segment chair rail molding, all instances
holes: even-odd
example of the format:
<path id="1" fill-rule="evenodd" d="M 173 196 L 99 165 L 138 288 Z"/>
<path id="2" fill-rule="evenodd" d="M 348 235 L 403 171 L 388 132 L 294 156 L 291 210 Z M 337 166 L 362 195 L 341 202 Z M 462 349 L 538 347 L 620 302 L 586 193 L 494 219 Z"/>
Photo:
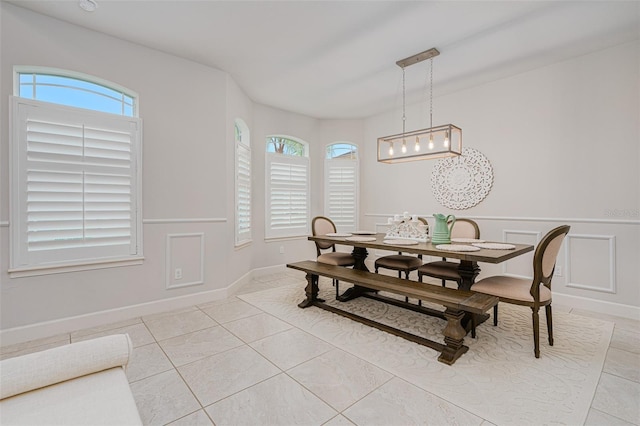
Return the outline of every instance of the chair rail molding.
<path id="1" fill-rule="evenodd" d="M 184 223 L 222 223 L 227 222 L 227 218 L 219 218 L 212 217 L 208 218 L 163 218 L 143 219 L 143 224 L 161 224 Z"/>
<path id="2" fill-rule="evenodd" d="M 640 220 L 636 219 L 614 219 L 586 218 L 570 218 L 548 217 L 535 217 L 513 216 L 482 216 L 464 215 L 465 218 L 476 220 L 527 222 L 558 222 L 581 223 L 613 224 L 624 225 L 640 225 Z M 365 217 L 381 217 L 385 218 L 392 217 L 394 214 L 384 213 L 365 213 Z M 426 214 L 418 214 L 418 216 L 429 218 L 432 217 L 432 213 Z"/>

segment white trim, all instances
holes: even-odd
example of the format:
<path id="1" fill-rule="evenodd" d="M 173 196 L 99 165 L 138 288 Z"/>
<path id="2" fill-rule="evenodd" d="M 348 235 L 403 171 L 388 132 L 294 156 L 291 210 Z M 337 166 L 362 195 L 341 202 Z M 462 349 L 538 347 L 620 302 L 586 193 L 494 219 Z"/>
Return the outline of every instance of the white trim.
<path id="1" fill-rule="evenodd" d="M 598 235 L 576 234 L 568 234 L 566 238 L 565 253 L 566 258 L 565 265 L 567 281 L 565 286 L 568 287 L 600 292 L 615 294 L 617 293 L 616 286 L 616 250 L 615 252 L 616 238 L 614 235 Z M 571 241 L 574 239 L 582 239 L 605 240 L 609 240 L 609 288 L 596 287 L 572 282 L 571 275 Z"/>
<path id="2" fill-rule="evenodd" d="M 84 261 L 80 263 L 68 263 L 56 265 L 49 265 L 27 268 L 16 268 L 8 270 L 10 278 L 18 278 L 63 273 L 84 271 L 91 270 L 118 267 L 139 265 L 143 264 L 145 258 L 141 256 L 140 257 L 126 258 L 111 259 L 91 261 Z"/>
<path id="3" fill-rule="evenodd" d="M 204 233 L 200 232 L 201 233 L 192 233 L 170 234 L 166 234 L 166 251 L 165 268 L 166 274 L 165 279 L 166 289 L 172 289 L 204 284 L 204 272 L 205 250 L 205 244 Z M 188 238 L 191 237 L 200 237 L 200 277 L 194 281 L 181 283 L 177 283 L 173 282 L 171 273 L 172 257 L 172 241 L 176 238 Z"/>
<path id="4" fill-rule="evenodd" d="M 195 305 L 199 305 L 233 296 L 238 289 L 250 282 L 252 278 L 272 274 L 286 270 L 285 264 L 274 266 L 254 269 L 248 272 L 225 288 L 211 290 L 118 308 L 23 326 L 0 330 L 0 340 L 4 346 L 36 339 L 72 332 L 77 330 L 99 326 L 129 319 L 183 308 Z M 575 309 L 583 309 L 604 314 L 639 320 L 640 316 L 640 307 L 615 303 L 575 296 L 554 293 L 553 298 L 555 303 Z M 299 297 L 304 298 L 304 288 L 301 284 Z"/>
<path id="5" fill-rule="evenodd" d="M 9 221 L 0 221 L 0 227 L 9 227 Z"/>
<path id="6" fill-rule="evenodd" d="M 531 235 L 535 236 L 535 241 L 534 246 L 537 246 L 541 238 L 541 231 L 517 230 L 513 230 L 503 229 L 503 241 L 508 242 L 508 237 L 507 239 L 508 234 Z M 508 273 L 507 269 L 509 260 L 505 262 L 502 262 L 502 273 L 506 275 L 516 276 L 514 277 L 529 279 L 533 279 L 533 276 L 525 276 L 514 274 Z"/>
<path id="7" fill-rule="evenodd" d="M 169 218 L 147 219 L 143 219 L 143 224 L 159 224 L 182 223 L 220 223 L 227 222 L 227 218 L 219 218 L 211 217 L 209 218 Z"/>
<path id="8" fill-rule="evenodd" d="M 476 220 L 514 221 L 544 222 L 581 223 L 615 224 L 626 225 L 640 225 L 640 220 L 607 219 L 587 218 L 556 218 L 534 217 L 500 216 L 472 216 L 464 215 L 465 218 Z M 393 217 L 393 214 L 370 213 L 366 213 L 365 216 L 372 217 Z M 432 217 L 432 214 L 417 214 L 422 217 Z"/>

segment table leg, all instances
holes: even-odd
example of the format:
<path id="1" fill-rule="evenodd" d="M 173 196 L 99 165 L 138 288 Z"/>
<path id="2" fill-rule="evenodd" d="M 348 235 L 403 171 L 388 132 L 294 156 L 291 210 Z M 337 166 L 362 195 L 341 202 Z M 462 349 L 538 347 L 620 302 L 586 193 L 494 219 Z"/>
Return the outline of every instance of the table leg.
<path id="1" fill-rule="evenodd" d="M 352 254 L 355 260 L 355 265 L 354 263 L 353 269 L 360 270 L 369 271 L 368 267 L 366 266 L 365 261 L 368 255 L 368 250 L 364 247 L 354 247 Z M 354 299 L 358 297 L 367 292 L 371 292 L 372 290 L 356 285 L 348 289 L 341 295 L 337 297 L 337 300 L 344 302 Z"/>
<path id="2" fill-rule="evenodd" d="M 464 316 L 464 312 L 459 310 L 454 310 L 450 308 L 447 308 L 444 313 L 445 317 L 447 320 L 447 324 L 443 331 L 444 339 L 446 345 L 439 356 L 438 361 L 451 365 L 463 354 L 468 351 L 468 347 L 463 344 L 463 339 L 466 334 L 466 330 L 462 327 L 461 322 Z"/>
<path id="3" fill-rule="evenodd" d="M 478 264 L 474 261 L 465 260 L 461 260 L 458 269 L 458 271 L 462 279 L 461 285 L 459 285 L 459 289 L 464 290 L 470 290 L 472 285 L 474 282 L 480 271 Z"/>
<path id="4" fill-rule="evenodd" d="M 318 282 L 319 276 L 309 273 L 306 274 L 307 285 L 305 288 L 306 299 L 297 305 L 301 308 L 306 308 L 313 305 L 316 301 L 320 302 L 324 302 L 324 300 L 317 297 L 319 289 L 318 288 Z"/>

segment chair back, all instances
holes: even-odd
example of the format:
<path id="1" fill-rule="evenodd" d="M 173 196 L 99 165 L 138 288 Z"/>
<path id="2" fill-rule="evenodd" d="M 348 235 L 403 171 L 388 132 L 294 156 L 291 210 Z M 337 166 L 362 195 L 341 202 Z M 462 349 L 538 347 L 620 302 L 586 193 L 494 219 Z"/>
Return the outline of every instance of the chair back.
<path id="1" fill-rule="evenodd" d="M 539 295 L 539 285 L 542 284 L 551 290 L 551 283 L 558 253 L 563 242 L 570 229 L 569 225 L 563 225 L 550 231 L 542 238 L 535 251 L 533 263 L 534 273 L 534 278 L 530 292 L 536 302 L 540 300 Z"/>
<path id="2" fill-rule="evenodd" d="M 322 216 L 318 216 L 313 218 L 312 223 L 312 235 L 324 235 L 330 233 L 335 233 L 337 228 L 332 220 L 326 217 Z M 322 250 L 332 249 L 332 251 L 335 251 L 335 246 L 333 243 L 315 242 L 318 256 L 320 255 Z"/>
<path id="3" fill-rule="evenodd" d="M 478 239 L 480 236 L 480 232 L 479 227 L 476 222 L 470 219 L 461 218 L 457 218 L 451 231 L 451 238 L 471 238 Z"/>

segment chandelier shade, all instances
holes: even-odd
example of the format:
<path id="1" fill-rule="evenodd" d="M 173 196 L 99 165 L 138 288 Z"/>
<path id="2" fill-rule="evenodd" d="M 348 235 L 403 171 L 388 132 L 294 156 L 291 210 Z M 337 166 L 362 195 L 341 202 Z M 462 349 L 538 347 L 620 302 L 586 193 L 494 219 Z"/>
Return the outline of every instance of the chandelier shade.
<path id="1" fill-rule="evenodd" d="M 378 142 L 377 161 L 387 163 L 397 163 L 428 159 L 433 159 L 456 156 L 462 154 L 462 130 L 456 126 L 451 124 L 447 124 L 426 129 L 412 131 L 378 138 Z"/>

